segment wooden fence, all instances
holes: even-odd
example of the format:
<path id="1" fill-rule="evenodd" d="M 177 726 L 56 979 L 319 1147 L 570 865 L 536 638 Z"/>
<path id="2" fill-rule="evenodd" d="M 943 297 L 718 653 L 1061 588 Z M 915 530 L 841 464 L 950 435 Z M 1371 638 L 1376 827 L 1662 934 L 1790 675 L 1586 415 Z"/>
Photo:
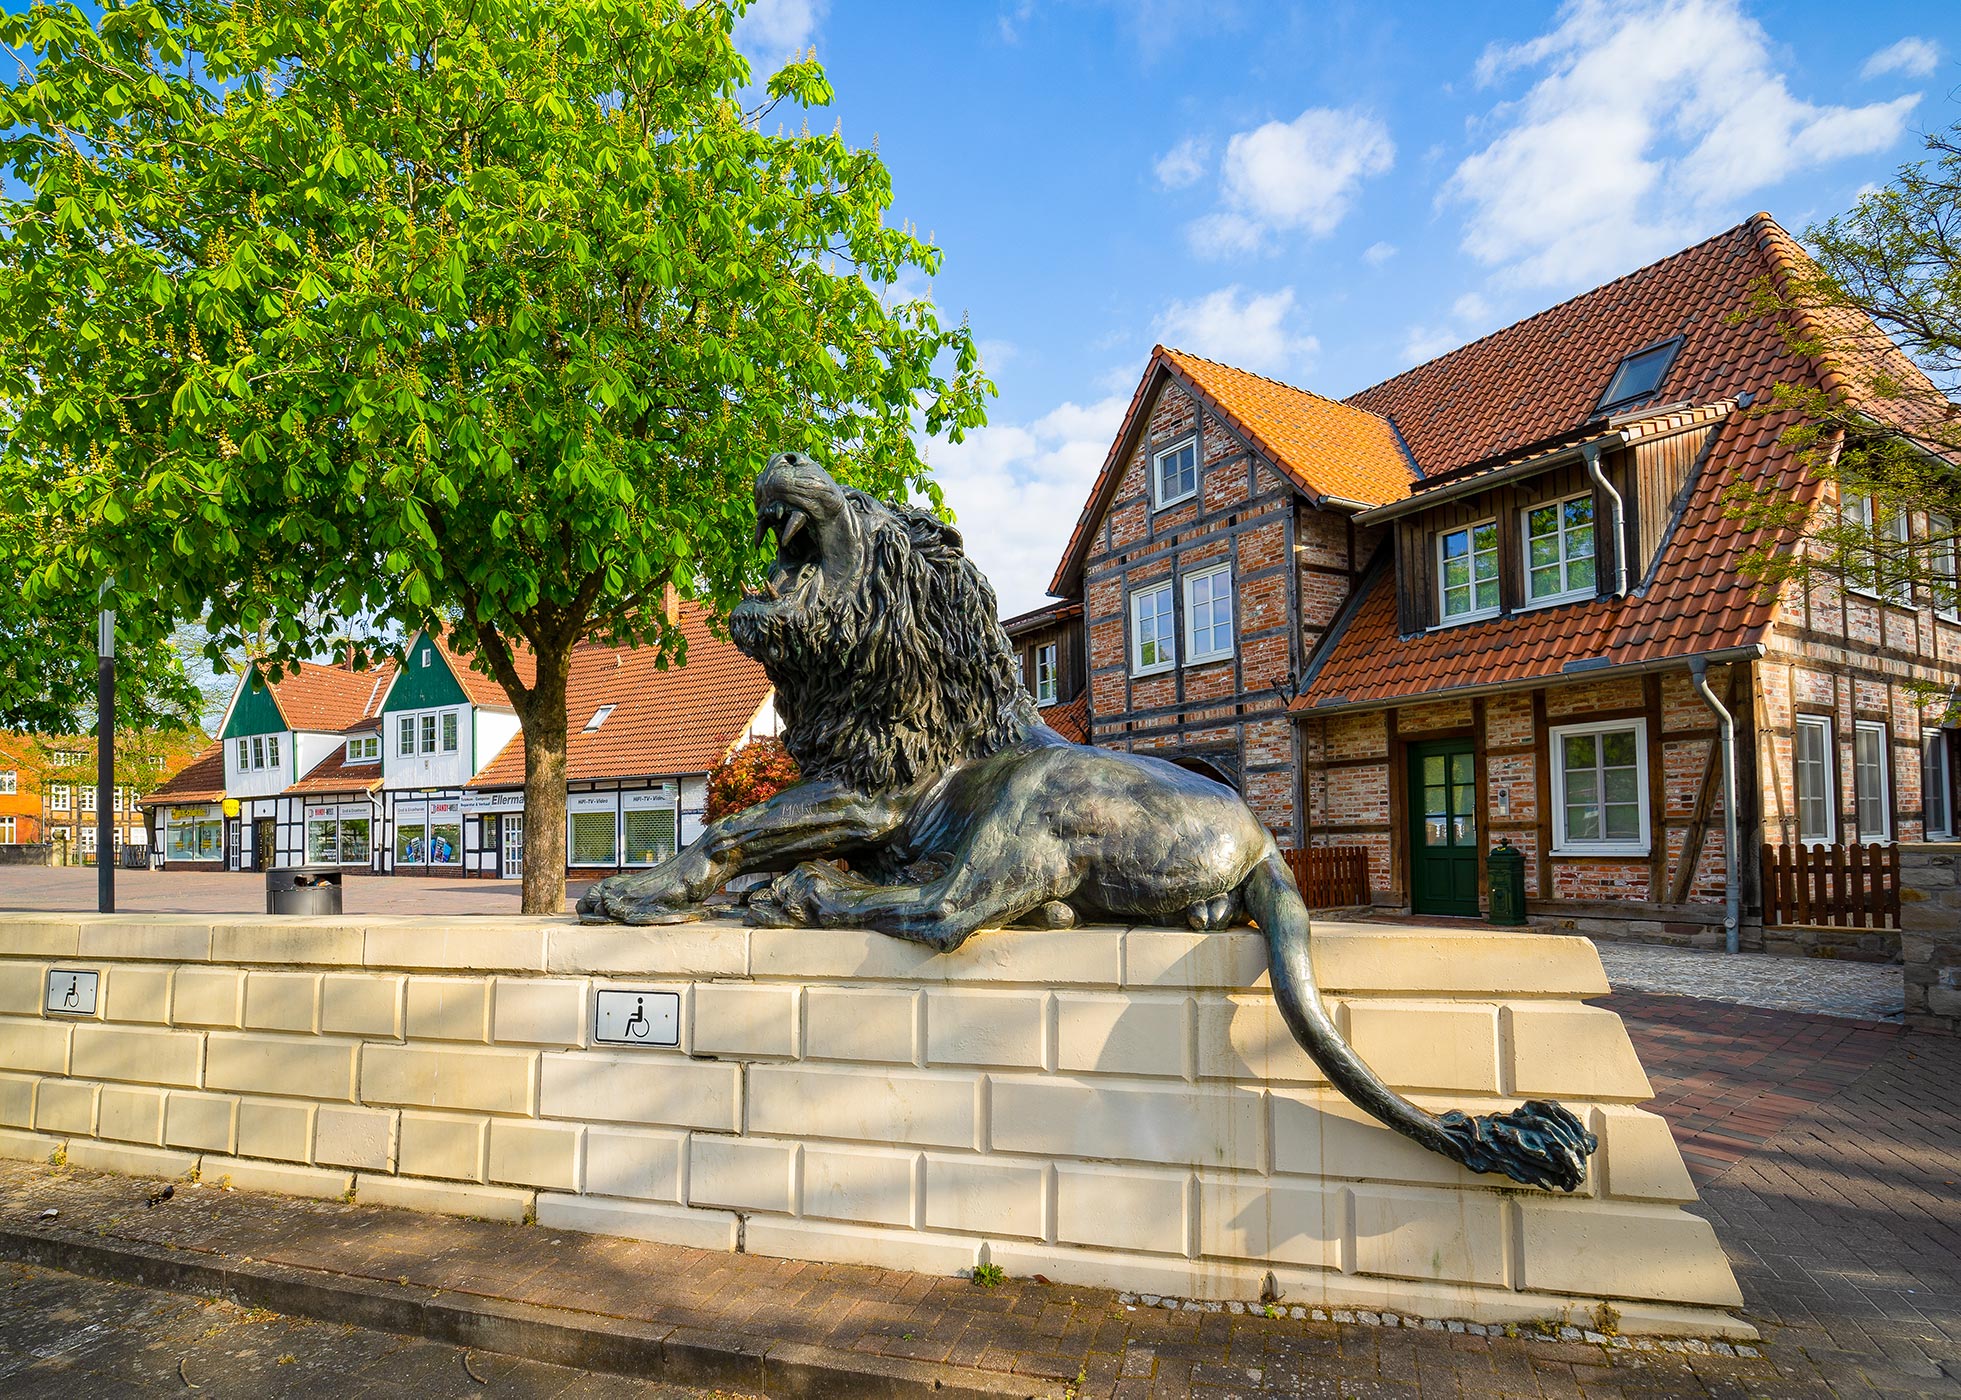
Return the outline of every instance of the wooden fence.
<path id="1" fill-rule="evenodd" d="M 1366 906 L 1371 899 L 1367 848 L 1358 846 L 1334 846 L 1284 850 L 1283 854 L 1309 909 Z"/>
<path id="2" fill-rule="evenodd" d="M 1762 885 L 1765 924 L 1829 925 L 1874 928 L 1900 926 L 1900 869 L 1898 845 L 1766 846 L 1762 847 Z"/>

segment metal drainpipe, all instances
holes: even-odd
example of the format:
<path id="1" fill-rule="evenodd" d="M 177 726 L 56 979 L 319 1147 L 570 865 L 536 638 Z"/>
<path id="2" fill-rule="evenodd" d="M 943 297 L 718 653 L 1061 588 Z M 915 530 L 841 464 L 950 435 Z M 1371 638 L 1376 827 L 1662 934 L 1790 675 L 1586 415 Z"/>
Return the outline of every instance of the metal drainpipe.
<path id="1" fill-rule="evenodd" d="M 1625 536 L 1623 499 L 1600 468 L 1600 444 L 1590 442 L 1583 446 L 1583 455 L 1589 475 L 1610 497 L 1616 555 L 1616 583 L 1614 597 L 1625 597 L 1628 591 L 1627 543 Z"/>
<path id="2" fill-rule="evenodd" d="M 1726 951 L 1731 954 L 1739 953 L 1740 925 L 1740 879 L 1737 861 L 1738 824 L 1736 797 L 1734 719 L 1707 683 L 1707 660 L 1698 657 L 1690 659 L 1689 668 L 1694 684 L 1704 702 L 1716 716 L 1719 726 L 1724 788 L 1725 840 L 1725 923 Z"/>

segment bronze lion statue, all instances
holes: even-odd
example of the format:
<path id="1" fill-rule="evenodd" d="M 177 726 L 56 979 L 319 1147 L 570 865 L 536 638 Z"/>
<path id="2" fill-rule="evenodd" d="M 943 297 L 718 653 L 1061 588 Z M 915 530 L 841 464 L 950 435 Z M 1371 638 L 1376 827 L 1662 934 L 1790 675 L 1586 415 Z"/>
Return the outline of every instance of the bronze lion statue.
<path id="1" fill-rule="evenodd" d="M 1540 1100 L 1498 1115 L 1430 1114 L 1394 1092 L 1352 1051 L 1326 1010 L 1312 976 L 1307 909 L 1271 836 L 1237 792 L 1158 758 L 1069 743 L 1042 723 L 1016 672 L 990 585 L 963 553 L 960 533 L 931 514 L 843 487 L 807 456 L 776 456 L 756 483 L 757 542 L 773 532 L 777 546 L 764 591 L 745 600 L 730 617 L 735 644 L 766 667 L 802 782 L 708 827 L 697 841 L 654 868 L 597 882 L 578 902 L 582 917 L 648 925 L 701 918 L 704 900 L 740 874 L 775 871 L 774 881 L 750 894 L 747 918 L 765 926 L 863 927 L 949 951 L 979 929 L 1023 922 L 1063 929 L 1081 921 L 1142 922 L 1214 930 L 1252 921 L 1267 937 L 1274 998 L 1297 1040 L 1343 1094 L 1390 1127 L 1471 1169 L 1571 1191 L 1582 1183 L 1596 1140 L 1567 1108 Z"/>

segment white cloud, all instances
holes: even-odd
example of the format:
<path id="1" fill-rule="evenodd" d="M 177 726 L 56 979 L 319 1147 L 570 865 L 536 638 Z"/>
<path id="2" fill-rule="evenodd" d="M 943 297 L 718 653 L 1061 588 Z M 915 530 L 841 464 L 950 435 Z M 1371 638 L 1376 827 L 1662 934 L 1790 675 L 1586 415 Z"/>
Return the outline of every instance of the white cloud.
<path id="1" fill-rule="evenodd" d="M 1385 241 L 1379 241 L 1370 245 L 1362 254 L 1363 260 L 1371 266 L 1381 266 L 1394 257 L 1398 250 L 1395 246 Z"/>
<path id="2" fill-rule="evenodd" d="M 1129 404 L 1129 391 L 1088 404 L 1064 403 L 1029 424 L 994 424 L 972 433 L 961 443 L 929 442 L 927 456 L 962 532 L 967 552 L 991 579 L 1004 615 L 1025 611 L 1048 602 L 1045 591 Z"/>
<path id="3" fill-rule="evenodd" d="M 1210 154 L 1209 142 L 1200 137 L 1186 137 L 1156 162 L 1154 169 L 1158 185 L 1168 190 L 1188 187 L 1202 177 L 1206 170 Z"/>
<path id="4" fill-rule="evenodd" d="M 1403 348 L 1406 361 L 1411 364 L 1421 363 L 1467 343 L 1490 330 L 1495 319 L 1494 310 L 1483 296 L 1475 292 L 1468 292 L 1454 299 L 1446 318 L 1435 324 L 1419 324 L 1411 326 L 1406 334 Z"/>
<path id="5" fill-rule="evenodd" d="M 756 0 L 736 21 L 734 36 L 735 45 L 757 65 L 760 78 L 793 54 L 800 55 L 809 44 L 826 16 L 829 0 Z"/>
<path id="6" fill-rule="evenodd" d="M 1940 46 L 1932 40 L 1914 36 L 1908 36 L 1872 54 L 1861 69 L 1861 77 L 1869 79 L 1892 73 L 1898 73 L 1910 78 L 1919 78 L 1931 75 L 1939 64 L 1941 53 Z"/>
<path id="7" fill-rule="evenodd" d="M 1305 371 L 1319 351 L 1318 339 L 1293 328 L 1295 293 L 1291 286 L 1265 294 L 1248 293 L 1236 283 L 1191 301 L 1173 300 L 1153 324 L 1161 343 L 1237 367 L 1284 377 Z"/>
<path id="8" fill-rule="evenodd" d="M 1354 109 L 1309 108 L 1291 122 L 1273 121 L 1230 138 L 1221 163 L 1221 210 L 1196 221 L 1187 231 L 1194 250 L 1205 256 L 1224 256 L 1264 248 L 1275 233 L 1298 231 L 1317 238 L 1333 231 L 1347 214 L 1363 180 L 1389 170 L 1396 150 L 1385 125 L 1373 116 Z"/>
<path id="9" fill-rule="evenodd" d="M 1673 249 L 1748 211 L 1744 199 L 1800 170 L 1851 155 L 1881 152 L 1900 136 L 1919 95 L 1860 107 L 1820 106 L 1794 96 L 1774 65 L 1770 39 L 1734 0 L 1568 0 L 1554 29 L 1521 45 L 1487 50 L 1477 65 L 1477 80 L 1488 85 L 1518 70 L 1547 70 L 1522 97 L 1493 109 L 1496 137 L 1457 166 L 1441 197 L 1469 206 L 1462 246 L 1483 263 L 1506 267 L 1506 280 L 1527 285 L 1569 285 L 1602 279 Z"/>
<path id="10" fill-rule="evenodd" d="M 982 367 L 989 373 L 998 372 L 1018 355 L 1018 346 L 1013 342 L 1003 339 L 981 338 L 975 344 L 981 358 Z"/>

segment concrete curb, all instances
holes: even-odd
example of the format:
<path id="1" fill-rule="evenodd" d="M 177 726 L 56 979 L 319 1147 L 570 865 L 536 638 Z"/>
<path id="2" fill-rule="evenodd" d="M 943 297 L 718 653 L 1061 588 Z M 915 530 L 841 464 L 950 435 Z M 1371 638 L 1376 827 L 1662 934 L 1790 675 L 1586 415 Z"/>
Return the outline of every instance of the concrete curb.
<path id="1" fill-rule="evenodd" d="M 35 1265 L 116 1282 L 213 1297 L 281 1313 L 406 1335 L 553 1364 L 684 1384 L 733 1388 L 790 1400 L 1047 1400 L 1065 1393 L 1058 1383 L 799 1343 L 767 1343 L 741 1334 L 655 1324 L 267 1263 L 161 1248 L 146 1243 L 14 1226 L 0 1228 L 0 1260 Z"/>

